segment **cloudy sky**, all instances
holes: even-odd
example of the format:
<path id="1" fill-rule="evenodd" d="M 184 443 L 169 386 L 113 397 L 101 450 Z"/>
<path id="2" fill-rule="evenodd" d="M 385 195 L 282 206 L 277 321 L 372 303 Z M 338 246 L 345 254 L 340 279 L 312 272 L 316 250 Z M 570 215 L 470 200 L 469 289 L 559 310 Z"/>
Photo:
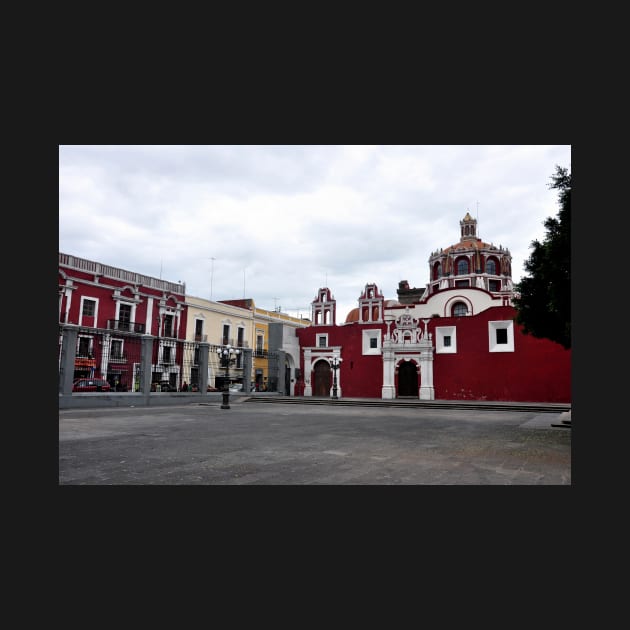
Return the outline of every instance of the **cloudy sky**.
<path id="1" fill-rule="evenodd" d="M 559 213 L 557 191 L 548 189 L 557 164 L 571 170 L 571 145 L 476 146 L 472 145 L 281 145 L 123 145 L 59 146 L 59 252 L 175 282 L 184 281 L 188 295 L 217 300 L 252 297 L 258 307 L 310 318 L 310 305 L 320 288 L 328 285 L 337 301 L 337 320 L 339 324 L 354 307 L 366 283 L 376 283 L 386 298 L 395 299 L 399 281 L 406 279 L 411 287 L 424 287 L 429 279 L 428 258 L 433 250 L 459 242 L 459 222 L 467 211 L 478 220 L 478 234 L 484 241 L 507 247 L 512 255 L 513 281 L 519 282 L 532 240 L 545 238 L 544 220 Z"/>

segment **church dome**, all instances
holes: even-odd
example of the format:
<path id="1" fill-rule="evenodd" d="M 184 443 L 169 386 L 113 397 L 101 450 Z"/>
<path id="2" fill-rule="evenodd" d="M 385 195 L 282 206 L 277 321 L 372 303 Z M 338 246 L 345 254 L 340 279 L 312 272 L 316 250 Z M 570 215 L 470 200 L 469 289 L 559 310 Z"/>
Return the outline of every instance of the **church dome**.
<path id="1" fill-rule="evenodd" d="M 510 294 L 513 289 L 511 278 L 511 254 L 507 248 L 482 241 L 477 234 L 477 221 L 468 212 L 460 222 L 460 241 L 444 249 L 434 251 L 429 258 L 430 282 L 428 286 L 429 294 L 451 288 L 479 288 L 495 294 L 501 293 Z"/>
<path id="2" fill-rule="evenodd" d="M 359 317 L 360 311 L 358 307 L 351 309 L 346 318 L 345 323 L 350 323 L 357 322 L 359 321 Z"/>

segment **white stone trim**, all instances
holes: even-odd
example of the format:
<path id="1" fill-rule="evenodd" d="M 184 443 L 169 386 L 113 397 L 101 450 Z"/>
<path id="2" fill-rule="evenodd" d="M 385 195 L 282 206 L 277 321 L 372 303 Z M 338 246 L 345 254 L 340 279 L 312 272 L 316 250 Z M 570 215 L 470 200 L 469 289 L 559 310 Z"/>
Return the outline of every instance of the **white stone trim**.
<path id="1" fill-rule="evenodd" d="M 381 355 L 381 329 L 362 329 L 362 355 Z M 377 339 L 377 348 L 370 348 L 370 339 Z"/>
<path id="2" fill-rule="evenodd" d="M 457 352 L 457 347 L 456 326 L 442 326 L 435 328 L 436 353 L 440 354 L 455 353 Z M 444 339 L 447 335 L 451 337 L 451 346 L 444 346 Z"/>
<path id="3" fill-rule="evenodd" d="M 498 321 L 488 321 L 489 348 L 489 352 L 514 352 L 514 330 L 513 321 L 509 320 L 502 320 Z M 507 344 L 498 344 L 496 341 L 496 331 L 500 329 L 507 329 Z"/>

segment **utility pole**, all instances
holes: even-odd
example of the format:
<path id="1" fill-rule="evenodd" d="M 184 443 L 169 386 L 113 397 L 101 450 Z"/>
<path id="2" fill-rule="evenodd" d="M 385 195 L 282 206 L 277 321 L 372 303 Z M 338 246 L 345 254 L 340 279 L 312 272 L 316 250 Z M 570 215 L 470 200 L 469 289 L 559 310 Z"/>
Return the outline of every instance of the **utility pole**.
<path id="1" fill-rule="evenodd" d="M 210 300 L 212 300 L 213 290 L 213 269 L 215 257 L 210 257 L 211 263 L 211 275 L 210 294 Z"/>

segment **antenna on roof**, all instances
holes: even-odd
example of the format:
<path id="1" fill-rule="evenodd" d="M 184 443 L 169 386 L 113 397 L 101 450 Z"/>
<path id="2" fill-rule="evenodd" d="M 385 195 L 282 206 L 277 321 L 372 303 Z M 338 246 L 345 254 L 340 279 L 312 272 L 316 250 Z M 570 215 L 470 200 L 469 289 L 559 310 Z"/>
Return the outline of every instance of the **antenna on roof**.
<path id="1" fill-rule="evenodd" d="M 213 290 L 213 277 L 214 261 L 217 259 L 213 257 L 210 257 L 211 263 L 211 267 L 210 288 L 210 300 L 212 300 Z"/>

